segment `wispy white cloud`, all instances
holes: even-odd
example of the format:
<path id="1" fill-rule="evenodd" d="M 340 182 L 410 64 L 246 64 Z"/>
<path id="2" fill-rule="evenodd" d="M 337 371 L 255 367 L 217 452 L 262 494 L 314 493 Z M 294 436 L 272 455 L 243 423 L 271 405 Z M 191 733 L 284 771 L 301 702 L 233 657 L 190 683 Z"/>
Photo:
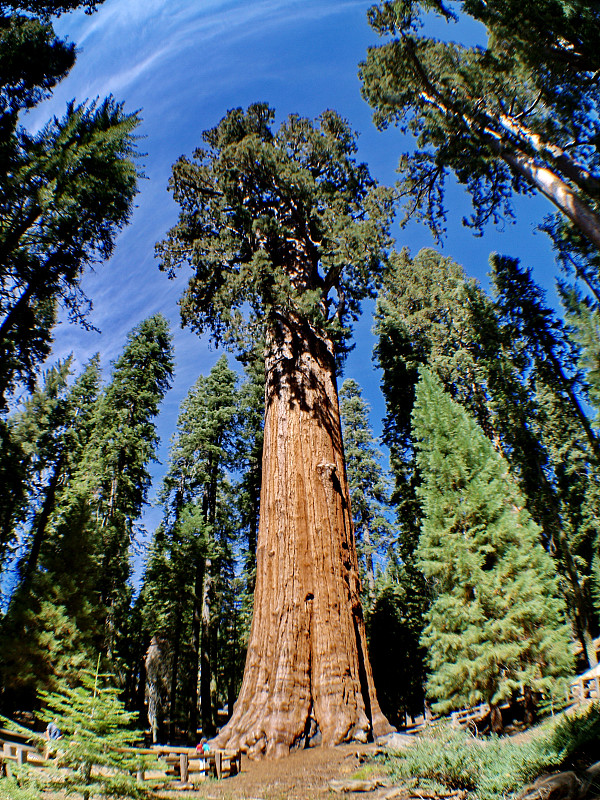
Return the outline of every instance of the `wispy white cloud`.
<path id="1" fill-rule="evenodd" d="M 193 50 L 209 55 L 212 48 L 230 48 L 237 42 L 303 22 L 334 16 L 342 17 L 349 9 L 364 5 L 361 0 L 349 0 L 345 2 L 302 2 L 298 0 L 262 0 L 258 2 L 224 2 L 217 0 L 200 4 L 194 0 L 110 0 L 92 17 L 83 17 L 77 43 L 87 59 L 92 55 L 94 65 L 88 60 L 88 72 L 93 75 L 85 87 L 85 94 L 90 97 L 122 91 L 147 78 L 149 73 L 155 73 L 172 58 L 183 58 L 186 52 Z M 204 63 L 210 72 L 210 59 L 206 58 Z M 107 49 L 112 56 L 106 59 Z"/>

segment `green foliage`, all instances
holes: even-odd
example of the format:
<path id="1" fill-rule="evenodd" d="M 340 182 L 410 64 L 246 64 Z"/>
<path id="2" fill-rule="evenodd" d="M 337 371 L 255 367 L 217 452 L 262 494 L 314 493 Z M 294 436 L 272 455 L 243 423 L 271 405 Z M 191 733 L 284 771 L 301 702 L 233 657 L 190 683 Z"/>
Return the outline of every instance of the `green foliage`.
<path id="1" fill-rule="evenodd" d="M 418 463 L 424 481 L 419 491 L 424 513 L 419 549 L 420 566 L 435 592 L 423 638 L 431 671 L 427 692 L 438 701 L 435 707 L 442 711 L 483 702 L 495 705 L 511 697 L 516 690 L 545 693 L 572 669 L 569 630 L 564 618 L 565 606 L 557 595 L 557 578 L 551 558 L 541 547 L 539 529 L 526 512 L 522 496 L 509 473 L 507 462 L 497 453 L 476 423 L 445 393 L 431 374 L 423 370 L 413 415 L 418 451 Z"/>
<path id="2" fill-rule="evenodd" d="M 0 783 L 0 800 L 42 800 L 43 797 L 39 783 L 31 773 L 31 770 L 22 770 L 14 769 L 11 774 L 4 777 Z"/>
<path id="3" fill-rule="evenodd" d="M 217 698 L 223 702 L 236 692 L 239 679 L 242 625 L 239 620 L 238 582 L 235 575 L 233 548 L 239 517 L 229 475 L 241 463 L 237 460 L 243 447 L 240 440 L 250 433 L 243 425 L 244 408 L 240 409 L 236 374 L 229 368 L 226 356 L 221 356 L 208 376 L 200 376 L 182 404 L 161 494 L 165 510 L 164 522 L 155 534 L 142 589 L 143 612 L 147 636 L 155 638 L 164 677 L 169 676 L 169 690 L 163 687 L 161 698 L 156 698 L 156 718 L 169 715 L 173 724 L 177 721 L 195 737 L 199 672 L 203 731 L 211 730 Z"/>
<path id="4" fill-rule="evenodd" d="M 125 114 L 122 105 L 108 98 L 102 102 L 76 106 L 70 103 L 63 120 L 53 119 L 40 133 L 33 135 L 22 132 L 9 175 L 1 179 L 0 206 L 3 221 L 0 230 L 0 248 L 2 252 L 0 307 L 3 317 L 0 335 L 3 368 L 0 374 L 0 386 L 3 396 L 19 382 L 32 380 L 31 368 L 25 355 L 34 332 L 39 341 L 40 310 L 47 313 L 59 299 L 74 319 L 84 319 L 87 302 L 78 285 L 85 267 L 111 255 L 116 234 L 128 220 L 136 191 L 137 175 L 132 159 L 134 152 L 133 132 L 139 121 L 135 114 Z M 42 353 L 50 340 L 53 312 L 46 323 L 45 338 L 37 347 Z"/>
<path id="5" fill-rule="evenodd" d="M 181 303 L 183 321 L 199 333 L 209 331 L 215 340 L 249 351 L 278 317 L 306 320 L 340 345 L 348 337 L 350 321 L 358 316 L 362 299 L 373 294 L 383 271 L 382 248 L 386 245 L 392 202 L 390 191 L 377 188 L 365 165 L 355 163 L 356 140 L 347 123 L 333 111 L 326 111 L 314 122 L 292 114 L 275 133 L 271 128 L 275 112 L 265 104 L 254 104 L 246 110 L 232 109 L 215 128 L 203 133 L 204 147 L 195 150 L 194 161 L 182 156 L 174 166 L 170 187 L 181 208 L 179 222 L 156 248 L 163 269 L 171 275 L 185 263 L 194 271 Z"/>
<path id="6" fill-rule="evenodd" d="M 119 690 L 112 686 L 110 677 L 82 669 L 76 685 L 72 686 L 63 681 L 58 692 L 40 692 L 45 710 L 39 715 L 44 722 L 55 720 L 62 736 L 51 743 L 56 753 L 56 769 L 46 786 L 57 792 L 76 793 L 86 800 L 93 797 L 142 799 L 153 795 L 148 786 L 137 782 L 135 773 L 149 763 L 147 757 L 120 750 L 133 747 L 142 740 L 142 734 L 131 727 L 135 714 L 126 711 L 118 696 Z"/>
<path id="7" fill-rule="evenodd" d="M 413 258 L 405 251 L 391 258 L 392 268 L 385 278 L 385 289 L 378 300 L 377 323 L 378 336 L 377 354 L 382 370 L 387 413 L 383 429 L 396 482 L 394 496 L 400 521 L 402 558 L 408 558 L 418 534 L 420 514 L 415 495 L 420 478 L 415 458 L 410 420 L 419 366 L 424 364 L 436 375 L 448 393 L 474 417 L 496 450 L 504 455 L 524 495 L 529 512 L 542 529 L 544 545 L 554 557 L 573 624 L 580 639 L 588 638 L 593 627 L 589 590 L 597 544 L 598 489 L 594 453 L 595 435 L 587 420 L 582 402 L 586 395 L 578 361 L 582 352 L 570 338 L 570 330 L 545 303 L 543 293 L 515 258 L 491 256 L 496 301 L 489 300 L 475 282 L 467 279 L 461 267 L 432 250 L 422 250 Z"/>
<path id="8" fill-rule="evenodd" d="M 351 497 L 352 511 L 363 586 L 363 601 L 368 613 L 374 598 L 377 561 L 386 555 L 392 546 L 394 531 L 389 519 L 390 515 L 387 478 L 381 465 L 382 456 L 370 425 L 368 404 L 364 400 L 359 386 L 353 379 L 345 379 L 340 391 L 340 410 L 346 467 Z"/>
<path id="9" fill-rule="evenodd" d="M 492 736 L 483 743 L 465 732 L 454 730 L 445 725 L 433 726 L 416 740 L 414 744 L 390 757 L 389 768 L 394 779 L 409 782 L 412 788 L 453 790 L 466 789 L 474 800 L 494 800 L 518 792 L 524 785 L 533 781 L 542 773 L 556 769 L 585 768 L 596 758 L 600 732 L 600 720 L 597 704 L 579 712 L 562 715 L 558 721 L 537 730 L 527 742 Z"/>
<path id="10" fill-rule="evenodd" d="M 236 491 L 241 526 L 245 533 L 247 542 L 244 568 L 245 582 L 243 601 L 244 629 L 249 636 L 256 570 L 256 550 L 258 535 L 264 434 L 265 390 L 264 345 L 257 345 L 245 360 L 245 371 L 247 378 L 240 387 L 239 400 L 241 429 L 238 444 L 238 452 L 236 458 L 241 475 Z"/>
<path id="11" fill-rule="evenodd" d="M 586 769 L 590 762 L 597 760 L 598 747 L 600 743 L 600 705 L 596 702 L 580 710 L 563 715 L 552 734 L 552 747 L 559 753 L 562 764 L 578 767 L 583 765 Z"/>
<path id="12" fill-rule="evenodd" d="M 122 670 L 132 657 L 130 614 L 130 550 L 150 484 L 149 463 L 155 457 L 157 438 L 153 419 L 172 376 L 172 350 L 167 321 L 160 314 L 141 323 L 130 335 L 121 357 L 115 363 L 111 381 L 98 396 L 100 373 L 95 357 L 71 387 L 67 385 L 69 362 L 48 371 L 45 383 L 25 404 L 25 408 L 11 419 L 10 433 L 23 454 L 27 499 L 12 516 L 22 527 L 12 527 L 12 537 L 19 536 L 24 546 L 19 569 L 19 580 L 0 630 L 2 644 L 0 661 L 4 707 L 33 707 L 36 688 L 51 689 L 60 675 L 71 677 L 94 652 L 105 652 L 116 672 Z"/>
<path id="13" fill-rule="evenodd" d="M 374 120 L 381 129 L 392 123 L 414 136 L 417 150 L 401 155 L 399 191 L 406 198 L 404 222 L 413 217 L 424 221 L 438 238 L 445 232 L 447 212 L 446 193 L 450 173 L 471 194 L 473 214 L 462 221 L 480 234 L 489 221 L 497 224 L 514 219 L 513 195 L 541 192 L 559 209 L 559 214 L 545 220 L 543 227 L 551 236 L 562 261 L 580 279 L 591 279 L 597 294 L 600 238 L 600 163 L 597 146 L 599 109 L 595 78 L 600 48 L 598 6 L 593 4 L 552 0 L 523 4 L 510 0 L 465 0 L 453 5 L 435 0 L 385 0 L 370 8 L 369 19 L 373 29 L 388 41 L 370 49 L 362 66 L 363 94 L 374 109 Z M 465 12 L 487 26 L 486 46 L 465 46 L 457 42 L 452 26 Z M 449 28 L 440 39 L 427 35 L 426 15 L 437 15 Z"/>
<path id="14" fill-rule="evenodd" d="M 554 767 L 561 761 L 558 753 L 549 747 L 547 735 L 538 736 L 528 742 L 518 742 L 492 737 L 484 743 L 472 738 L 469 734 L 451 729 L 445 726 L 435 726 L 423 735 L 410 747 L 397 754 L 390 762 L 393 779 L 412 780 L 412 786 L 435 789 L 463 789 L 468 791 L 475 800 L 496 800 L 517 791 L 546 769 Z"/>
<path id="15" fill-rule="evenodd" d="M 424 709 L 425 652 L 420 643 L 423 627 L 423 609 L 426 604 L 424 581 L 419 573 L 405 564 L 392 579 L 389 574 L 377 582 L 374 602 L 367 619 L 367 631 L 370 659 L 379 703 L 383 712 L 392 725 L 399 727 L 406 723 L 405 714 L 418 717 Z"/>

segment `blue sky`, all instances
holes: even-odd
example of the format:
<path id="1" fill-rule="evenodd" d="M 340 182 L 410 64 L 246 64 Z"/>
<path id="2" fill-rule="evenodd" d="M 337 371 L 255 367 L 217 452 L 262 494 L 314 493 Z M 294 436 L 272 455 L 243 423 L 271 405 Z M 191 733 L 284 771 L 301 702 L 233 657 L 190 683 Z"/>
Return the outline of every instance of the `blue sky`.
<path id="1" fill-rule="evenodd" d="M 57 32 L 75 42 L 80 53 L 73 71 L 56 89 L 51 99 L 30 112 L 24 121 L 31 128 L 41 127 L 52 114 L 62 115 L 68 100 L 84 101 L 112 93 L 130 111 L 139 109 L 143 122 L 139 131 L 144 175 L 131 225 L 120 235 L 114 257 L 84 278 L 84 288 L 95 303 L 91 321 L 102 333 L 87 332 L 67 323 L 58 326 L 54 358 L 74 352 L 79 366 L 99 350 L 105 367 L 121 352 L 127 332 L 143 319 L 159 311 L 171 321 L 176 351 L 176 379 L 160 414 L 161 461 L 166 463 L 169 439 L 175 428 L 179 403 L 199 374 L 207 374 L 219 355 L 206 340 L 180 328 L 177 301 L 187 276 L 171 282 L 157 268 L 153 248 L 175 221 L 178 211 L 166 189 L 172 163 L 182 154 L 190 154 L 199 143 L 202 131 L 216 124 L 228 109 L 258 101 L 269 101 L 281 119 L 293 112 L 313 118 L 328 107 L 339 111 L 359 134 L 359 158 L 369 164 L 372 173 L 383 183 L 393 183 L 399 153 L 409 145 L 394 128 L 380 134 L 371 123 L 371 111 L 361 98 L 357 67 L 368 46 L 378 41 L 365 20 L 369 2 L 356 0 L 107 0 L 92 17 L 79 12 L 63 16 L 55 25 Z M 458 189 L 452 196 L 444 253 L 463 264 L 468 274 L 485 282 L 490 251 L 521 257 L 542 284 L 551 290 L 555 268 L 547 239 L 533 230 L 550 208 L 544 200 L 527 198 L 517 203 L 519 224 L 477 239 L 460 224 L 470 205 Z M 347 361 L 345 375 L 358 381 L 372 407 L 374 428 L 378 431 L 384 410 L 377 373 L 372 364 L 372 307 L 367 308 L 356 330 L 356 348 Z M 413 253 L 434 243 L 426 229 L 411 224 L 406 230 L 394 229 L 398 247 L 407 246 Z M 151 530 L 160 517 L 157 509 L 147 512 L 144 523 Z M 157 483 L 164 465 L 154 468 Z M 472 28 L 467 34 L 477 38 L 479 31 Z"/>

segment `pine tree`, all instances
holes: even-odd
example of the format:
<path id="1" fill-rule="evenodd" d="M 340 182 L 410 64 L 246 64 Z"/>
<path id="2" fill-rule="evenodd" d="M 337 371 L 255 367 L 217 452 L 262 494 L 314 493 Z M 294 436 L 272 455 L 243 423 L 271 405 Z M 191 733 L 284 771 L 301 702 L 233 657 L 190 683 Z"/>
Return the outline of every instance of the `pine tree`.
<path id="1" fill-rule="evenodd" d="M 110 676 L 83 669 L 74 687 L 62 680 L 59 690 L 51 693 L 41 691 L 40 696 L 45 708 L 39 717 L 45 722 L 54 721 L 61 733 L 60 738 L 53 741 L 57 766 L 44 788 L 68 794 L 76 793 L 86 800 L 96 797 L 109 798 L 130 798 L 138 800 L 152 796 L 150 786 L 136 781 L 136 772 L 143 768 L 148 759 L 134 753 L 122 751 L 132 748 L 142 740 L 142 733 L 132 728 L 135 715 L 125 710 Z"/>
<path id="2" fill-rule="evenodd" d="M 52 686 L 59 668 L 71 674 L 79 668 L 81 661 L 100 651 L 106 655 L 115 674 L 126 668 L 129 607 L 132 591 L 128 581 L 131 573 L 130 552 L 150 483 L 149 462 L 155 457 L 157 438 L 154 420 L 163 396 L 169 385 L 172 371 L 171 341 L 166 320 L 159 315 L 145 321 L 132 331 L 122 355 L 115 363 L 111 382 L 96 399 L 95 394 L 98 380 L 97 361 L 92 363 L 66 396 L 60 395 L 58 405 L 42 397 L 31 406 L 41 411 L 24 416 L 20 426 L 34 432 L 26 438 L 39 449 L 43 492 L 32 514 L 31 545 L 23 562 L 21 581 L 2 626 L 3 648 L 2 666 L 5 703 L 24 698 L 24 707 L 33 705 L 36 689 Z M 43 615 L 43 624 L 29 624 Z M 48 421 L 52 410 L 54 422 Z"/>
<path id="3" fill-rule="evenodd" d="M 591 667 L 598 663 L 591 638 L 597 629 L 588 584 L 598 536 L 597 519 L 599 498 L 597 472 L 599 442 L 586 412 L 587 388 L 580 367 L 582 352 L 571 331 L 545 303 L 544 294 L 532 279 L 531 271 L 523 268 L 517 259 L 494 255 L 491 259 L 493 281 L 500 319 L 521 363 L 522 379 L 535 399 L 535 414 L 531 414 L 531 431 L 547 455 L 544 473 L 545 488 L 533 513 L 543 527 L 567 586 L 566 597 L 571 608 L 576 630 Z"/>
<path id="4" fill-rule="evenodd" d="M 39 570 L 39 563 L 54 534 L 55 513 L 68 493 L 90 436 L 92 412 L 99 384 L 98 358 L 94 357 L 72 386 L 68 386 L 71 358 L 48 370 L 43 384 L 25 403 L 23 409 L 10 419 L 12 437 L 23 456 L 21 478 L 24 501 L 13 517 L 12 537 L 21 539 L 22 547 L 16 571 L 16 582 L 7 612 L 0 628 L 0 665 L 4 704 L 26 707 L 34 701 L 36 686 L 51 686 L 56 675 L 72 675 L 79 669 L 87 654 L 85 639 L 67 612 L 61 592 L 44 569 Z"/>
<path id="5" fill-rule="evenodd" d="M 568 674 L 573 665 L 564 602 L 558 597 L 557 578 L 552 560 L 540 544 L 540 531 L 524 508 L 524 502 L 505 460 L 499 455 L 474 421 L 444 391 L 429 372 L 422 370 L 413 417 L 418 450 L 418 462 L 423 479 L 419 494 L 424 510 L 419 552 L 420 566 L 433 587 L 434 597 L 423 638 L 430 669 L 428 692 L 441 712 L 482 701 L 490 704 L 493 730 L 502 729 L 498 706 L 520 689 L 531 709 L 535 693 L 551 690 L 557 678 Z"/>
<path id="6" fill-rule="evenodd" d="M 187 729 L 192 737 L 196 736 L 199 680 L 202 728 L 205 735 L 214 733 L 214 680 L 218 654 L 213 651 L 217 635 L 217 620 L 226 612 L 217 605 L 223 590 L 232 580 L 230 540 L 235 519 L 227 472 L 233 468 L 237 447 L 237 376 L 228 366 L 226 357 L 222 355 L 207 377 L 201 375 L 182 405 L 162 493 L 165 510 L 165 520 L 155 539 L 144 590 L 153 607 L 162 608 L 162 614 L 150 621 L 149 634 L 169 643 L 171 662 L 170 713 L 173 721 L 178 709 L 178 693 L 184 702 Z M 170 573 L 166 586 L 162 569 Z M 162 583 L 166 592 L 162 593 L 156 581 Z M 181 684 L 180 674 L 188 679 Z"/>
<path id="7" fill-rule="evenodd" d="M 598 64 L 598 8 L 579 3 L 548 0 L 526 7 L 502 0 L 486 3 L 464 1 L 457 6 L 487 25 L 487 46 L 470 47 L 428 36 L 422 22 L 429 11 L 451 24 L 459 18 L 450 6 L 437 0 L 393 0 L 375 5 L 368 13 L 372 27 L 389 41 L 369 50 L 366 62 L 361 65 L 364 95 L 375 110 L 375 122 L 382 128 L 393 122 L 414 135 L 418 149 L 400 160 L 401 191 L 407 198 L 407 214 L 415 213 L 439 235 L 446 225 L 445 184 L 450 170 L 471 195 L 474 214 L 464 222 L 479 231 L 489 221 L 513 218 L 511 195 L 539 192 L 554 204 L 564 221 L 558 232 L 562 238 L 574 229 L 597 252 L 600 242 L 598 153 L 589 144 L 598 134 L 598 99 L 593 76 Z"/>
<path id="8" fill-rule="evenodd" d="M 252 617 L 252 599 L 255 585 L 256 569 L 256 553 L 259 522 L 260 496 L 262 476 L 262 461 L 264 437 L 265 394 L 264 345 L 253 347 L 249 355 L 244 360 L 246 379 L 240 388 L 239 396 L 240 410 L 239 416 L 241 424 L 240 451 L 237 457 L 240 466 L 241 478 L 237 487 L 237 503 L 240 510 L 240 521 L 243 528 L 247 533 L 247 554 L 244 569 L 246 577 L 245 600 L 247 616 Z"/>
<path id="9" fill-rule="evenodd" d="M 95 409 L 92 434 L 81 463 L 71 504 L 61 522 L 60 534 L 48 558 L 47 568 L 58 572 L 69 582 L 69 554 L 74 545 L 73 539 L 81 533 L 81 521 L 85 524 L 91 551 L 86 557 L 97 572 L 90 588 L 100 596 L 100 607 L 104 610 L 102 650 L 117 656 L 120 618 L 127 613 L 130 591 L 127 587 L 130 571 L 130 548 L 136 535 L 135 526 L 141 514 L 151 482 L 149 463 L 155 459 L 158 439 L 154 420 L 164 395 L 170 386 L 173 369 L 172 343 L 166 319 L 159 314 L 145 320 L 130 332 L 123 353 L 114 364 L 111 381 L 100 396 Z"/>
<path id="10" fill-rule="evenodd" d="M 424 626 L 423 618 L 429 601 L 423 576 L 415 567 L 414 558 L 405 563 L 388 565 L 385 573 L 377 583 L 374 603 L 367 620 L 367 629 L 369 640 L 369 650 L 377 692 L 382 710 L 394 726 L 401 727 L 406 724 L 406 715 L 413 717 L 423 714 L 425 698 L 425 651 L 420 642 Z"/>
<path id="11" fill-rule="evenodd" d="M 58 303 L 67 310 L 71 319 L 89 325 L 86 319 L 90 304 L 81 287 L 81 277 L 88 266 L 110 256 L 116 235 L 129 219 L 137 189 L 134 130 L 140 120 L 136 114 L 127 114 L 112 97 L 78 105 L 71 101 L 62 119 L 53 118 L 39 133 L 32 134 L 19 124 L 20 115 L 49 96 L 75 63 L 76 45 L 56 37 L 50 19 L 74 8 L 84 8 L 89 14 L 104 0 L 60 0 L 56 1 L 12 0 L 0 3 L 0 410 L 5 411 L 8 396 L 21 384 L 33 391 L 37 369 L 50 350 Z"/>
<path id="12" fill-rule="evenodd" d="M 418 534 L 420 512 L 414 495 L 420 478 L 415 463 L 410 420 L 419 365 L 427 365 L 450 394 L 476 419 L 497 451 L 508 460 L 534 519 L 543 529 L 543 542 L 556 561 L 573 625 L 592 665 L 595 655 L 590 643 L 595 627 L 586 584 L 594 555 L 596 483 L 590 449 L 581 437 L 580 406 L 573 406 L 564 386 L 571 387 L 574 400 L 586 391 L 575 368 L 577 356 L 567 330 L 543 304 L 543 298 L 529 275 L 512 258 L 492 257 L 492 266 L 503 271 L 497 282 L 497 303 L 486 297 L 479 286 L 466 278 L 461 267 L 431 250 L 423 250 L 412 259 L 406 251 L 392 257 L 392 266 L 378 302 L 378 358 L 383 371 L 383 389 L 388 407 L 383 436 L 391 451 L 391 463 L 396 483 L 395 496 L 402 533 L 400 541 L 403 562 L 408 565 Z"/>
<path id="13" fill-rule="evenodd" d="M 346 466 L 351 499 L 358 554 L 361 561 L 363 585 L 367 585 L 363 597 L 363 603 L 369 611 L 375 598 L 376 563 L 378 554 L 385 556 L 393 541 L 393 528 L 389 520 L 388 487 L 386 476 L 381 465 L 382 456 L 370 425 L 369 416 L 369 406 L 363 398 L 359 385 L 353 379 L 346 379 L 340 390 L 340 409 Z"/>

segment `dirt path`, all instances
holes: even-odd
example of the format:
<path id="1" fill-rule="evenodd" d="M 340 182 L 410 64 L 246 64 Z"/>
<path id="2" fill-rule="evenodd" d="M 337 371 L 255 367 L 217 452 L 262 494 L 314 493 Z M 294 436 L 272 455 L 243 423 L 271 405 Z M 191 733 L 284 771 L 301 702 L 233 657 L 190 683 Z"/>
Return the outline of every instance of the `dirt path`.
<path id="1" fill-rule="evenodd" d="M 183 800 L 278 800 L 323 800 L 331 797 L 329 781 L 352 778 L 359 769 L 364 758 L 378 749 L 375 745 L 348 744 L 332 748 L 319 747 L 295 752 L 286 759 L 253 761 L 243 757 L 241 774 L 218 781 L 209 779 L 196 784 L 193 791 L 181 791 L 169 793 L 168 797 Z M 369 767 L 369 778 L 384 774 Z M 351 798 L 355 795 L 351 794 L 344 797 Z"/>

